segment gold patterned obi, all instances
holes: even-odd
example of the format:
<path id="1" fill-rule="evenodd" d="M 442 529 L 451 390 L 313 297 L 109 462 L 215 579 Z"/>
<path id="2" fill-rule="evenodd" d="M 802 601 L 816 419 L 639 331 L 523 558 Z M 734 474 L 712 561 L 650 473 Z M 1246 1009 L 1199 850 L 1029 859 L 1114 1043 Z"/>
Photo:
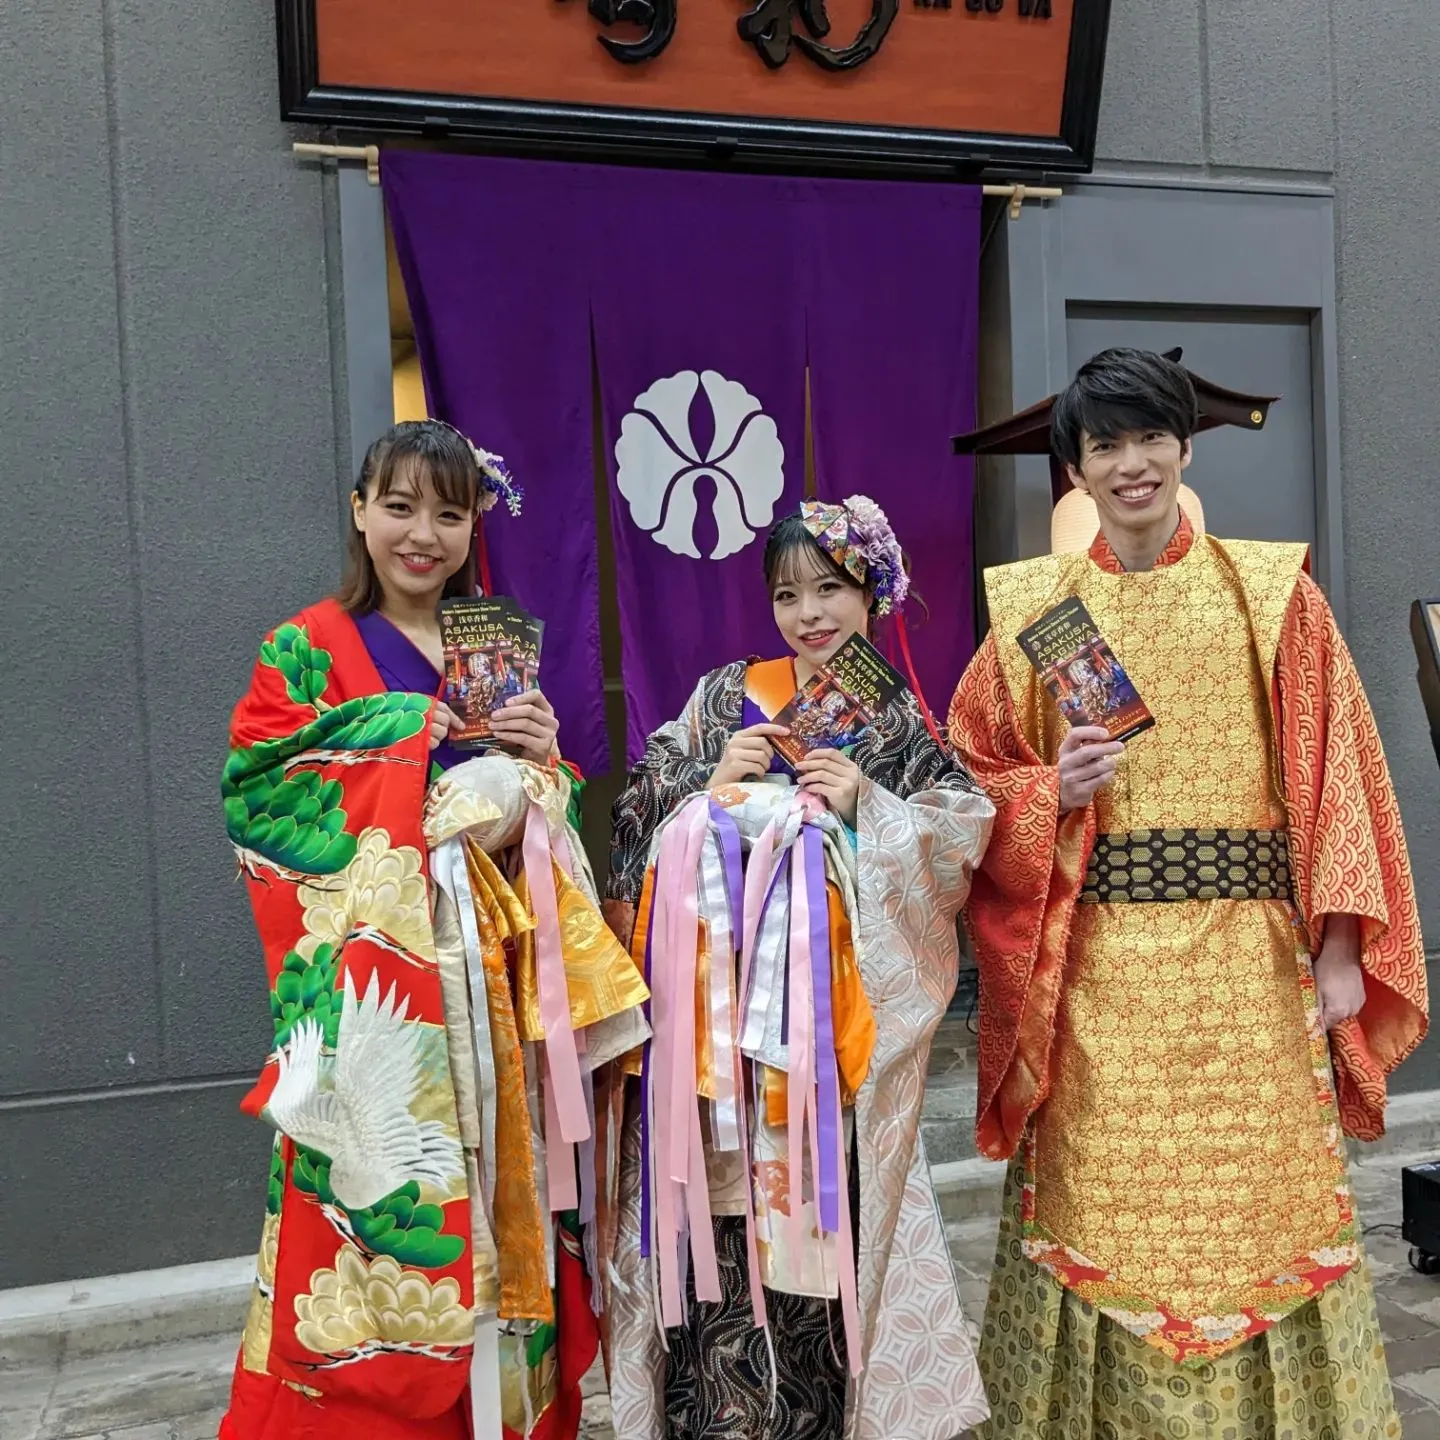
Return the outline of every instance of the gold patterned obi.
<path id="1" fill-rule="evenodd" d="M 1108 574 L 1087 555 L 1048 557 L 988 572 L 992 626 L 1019 722 L 1042 759 L 1053 765 L 1066 725 L 1013 638 L 1067 594 L 1079 594 L 1157 721 L 1127 744 L 1113 782 L 1096 796 L 1097 838 L 1072 923 L 1054 1030 L 1049 1093 L 1027 1137 L 1025 1251 L 1078 1293 L 1177 1359 L 1206 1359 L 1264 1329 L 1350 1267 L 1336 1248 L 1353 1235 L 1325 1044 L 1313 1003 L 1313 981 L 1293 923 L 1285 810 L 1274 735 L 1271 687 L 1281 628 L 1305 548 L 1200 538 L 1177 562 L 1144 573 Z"/>

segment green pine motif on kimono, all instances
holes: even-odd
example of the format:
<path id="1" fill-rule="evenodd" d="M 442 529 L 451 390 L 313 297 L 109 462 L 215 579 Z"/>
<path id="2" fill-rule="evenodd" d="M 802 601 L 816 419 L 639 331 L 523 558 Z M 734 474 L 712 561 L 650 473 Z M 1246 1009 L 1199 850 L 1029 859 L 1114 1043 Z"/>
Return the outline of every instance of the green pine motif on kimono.
<path id="1" fill-rule="evenodd" d="M 341 1224 L 353 1241 L 371 1254 L 391 1256 L 402 1264 L 424 1269 L 441 1269 L 454 1263 L 465 1250 L 462 1237 L 441 1233 L 445 1218 L 440 1206 L 420 1203 L 421 1188 L 415 1180 L 406 1183 L 374 1205 L 363 1209 L 344 1206 L 335 1196 L 329 1182 L 330 1160 L 320 1152 L 298 1145 L 290 1176 L 297 1190 L 314 1196 L 337 1218 L 344 1216 Z"/>
<path id="2" fill-rule="evenodd" d="M 261 662 L 281 672 L 289 699 L 314 711 L 316 718 L 289 735 L 232 750 L 222 774 L 222 795 L 229 836 L 234 844 L 286 869 L 321 875 L 341 871 L 355 857 L 356 839 L 347 832 L 343 784 L 338 780 L 323 781 L 313 769 L 293 770 L 317 750 L 331 763 L 338 758 L 333 752 L 363 752 L 391 747 L 425 728 L 432 700 L 421 695 L 393 693 L 356 697 L 333 706 L 324 700 L 332 658 L 326 650 L 311 646 L 304 626 L 284 625 L 262 647 Z"/>

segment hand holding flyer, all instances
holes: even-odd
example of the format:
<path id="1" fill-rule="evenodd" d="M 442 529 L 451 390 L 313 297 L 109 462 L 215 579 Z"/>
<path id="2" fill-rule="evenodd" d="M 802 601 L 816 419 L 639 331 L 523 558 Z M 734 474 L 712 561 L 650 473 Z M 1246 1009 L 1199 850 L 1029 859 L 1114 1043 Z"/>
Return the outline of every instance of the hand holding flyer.
<path id="1" fill-rule="evenodd" d="M 1069 596 L 1020 633 L 1018 642 L 1071 726 L 1103 728 L 1113 741 L 1127 741 L 1155 724 L 1154 718 L 1111 648 L 1102 637 L 1084 604 L 1077 596 Z"/>
<path id="2" fill-rule="evenodd" d="M 478 748 L 496 743 L 490 717 L 510 700 L 537 689 L 543 624 L 506 597 L 467 597 L 448 601 L 441 605 L 440 616 L 445 665 L 444 701 L 462 722 L 462 728 L 449 738 L 461 748 Z"/>
<path id="3" fill-rule="evenodd" d="M 906 688 L 904 680 L 866 639 L 858 633 L 850 637 L 775 717 L 775 724 L 786 727 L 790 733 L 772 738 L 773 747 L 792 768 L 813 750 L 822 748 L 845 752 L 854 747 L 868 725 Z"/>
<path id="4" fill-rule="evenodd" d="M 819 748 L 812 751 L 795 766 L 801 797 L 817 797 L 849 826 L 854 829 L 862 774 L 854 760 L 843 751 L 829 748 Z"/>
<path id="5" fill-rule="evenodd" d="M 1057 759 L 1059 782 L 1059 808 L 1062 815 L 1087 806 L 1098 792 L 1114 780 L 1119 760 L 1125 749 L 1124 743 L 1110 740 L 1105 728 L 1080 725 L 1070 729 L 1061 744 Z"/>

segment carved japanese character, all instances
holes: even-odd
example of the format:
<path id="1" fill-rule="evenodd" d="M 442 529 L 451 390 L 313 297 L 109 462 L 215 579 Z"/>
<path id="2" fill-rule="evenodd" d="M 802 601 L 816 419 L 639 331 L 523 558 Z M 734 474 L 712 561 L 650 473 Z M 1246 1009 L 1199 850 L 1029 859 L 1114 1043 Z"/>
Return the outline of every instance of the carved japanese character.
<path id="1" fill-rule="evenodd" d="M 851 70 L 867 62 L 878 52 L 898 13 L 899 0 L 872 0 L 871 13 L 854 40 L 849 46 L 835 47 L 820 43 L 831 29 L 825 0 L 759 0 L 736 23 L 742 39 L 753 45 L 768 68 L 779 68 L 788 60 L 792 46 L 822 68 L 833 71 Z M 805 32 L 796 25 L 797 17 Z"/>
<path id="2" fill-rule="evenodd" d="M 589 0 L 588 13 L 607 28 L 619 24 L 635 25 L 643 28 L 646 32 L 639 40 L 623 42 L 604 35 L 597 37 L 600 43 L 613 58 L 622 63 L 636 64 L 653 59 L 667 47 L 675 33 L 678 0 Z"/>

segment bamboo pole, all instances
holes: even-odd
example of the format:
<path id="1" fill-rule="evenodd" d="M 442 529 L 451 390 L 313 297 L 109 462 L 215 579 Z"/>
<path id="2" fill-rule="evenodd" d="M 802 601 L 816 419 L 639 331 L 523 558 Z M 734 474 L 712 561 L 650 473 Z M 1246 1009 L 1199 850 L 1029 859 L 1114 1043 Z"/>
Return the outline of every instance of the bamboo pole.
<path id="1" fill-rule="evenodd" d="M 304 142 L 294 142 L 291 150 L 297 155 L 316 158 L 340 160 L 363 160 L 366 166 L 367 176 L 372 185 L 380 184 L 380 149 L 378 145 L 355 146 L 343 146 Z"/>
<path id="2" fill-rule="evenodd" d="M 291 148 L 296 155 L 314 158 L 355 161 L 364 161 L 370 184 L 378 185 L 380 176 L 380 149 L 378 145 L 345 146 L 296 141 Z M 982 185 L 983 196 L 1008 200 L 1009 218 L 1018 221 L 1025 200 L 1049 200 L 1062 198 L 1064 192 L 1059 187 L 1030 185 L 1023 183 Z"/>

